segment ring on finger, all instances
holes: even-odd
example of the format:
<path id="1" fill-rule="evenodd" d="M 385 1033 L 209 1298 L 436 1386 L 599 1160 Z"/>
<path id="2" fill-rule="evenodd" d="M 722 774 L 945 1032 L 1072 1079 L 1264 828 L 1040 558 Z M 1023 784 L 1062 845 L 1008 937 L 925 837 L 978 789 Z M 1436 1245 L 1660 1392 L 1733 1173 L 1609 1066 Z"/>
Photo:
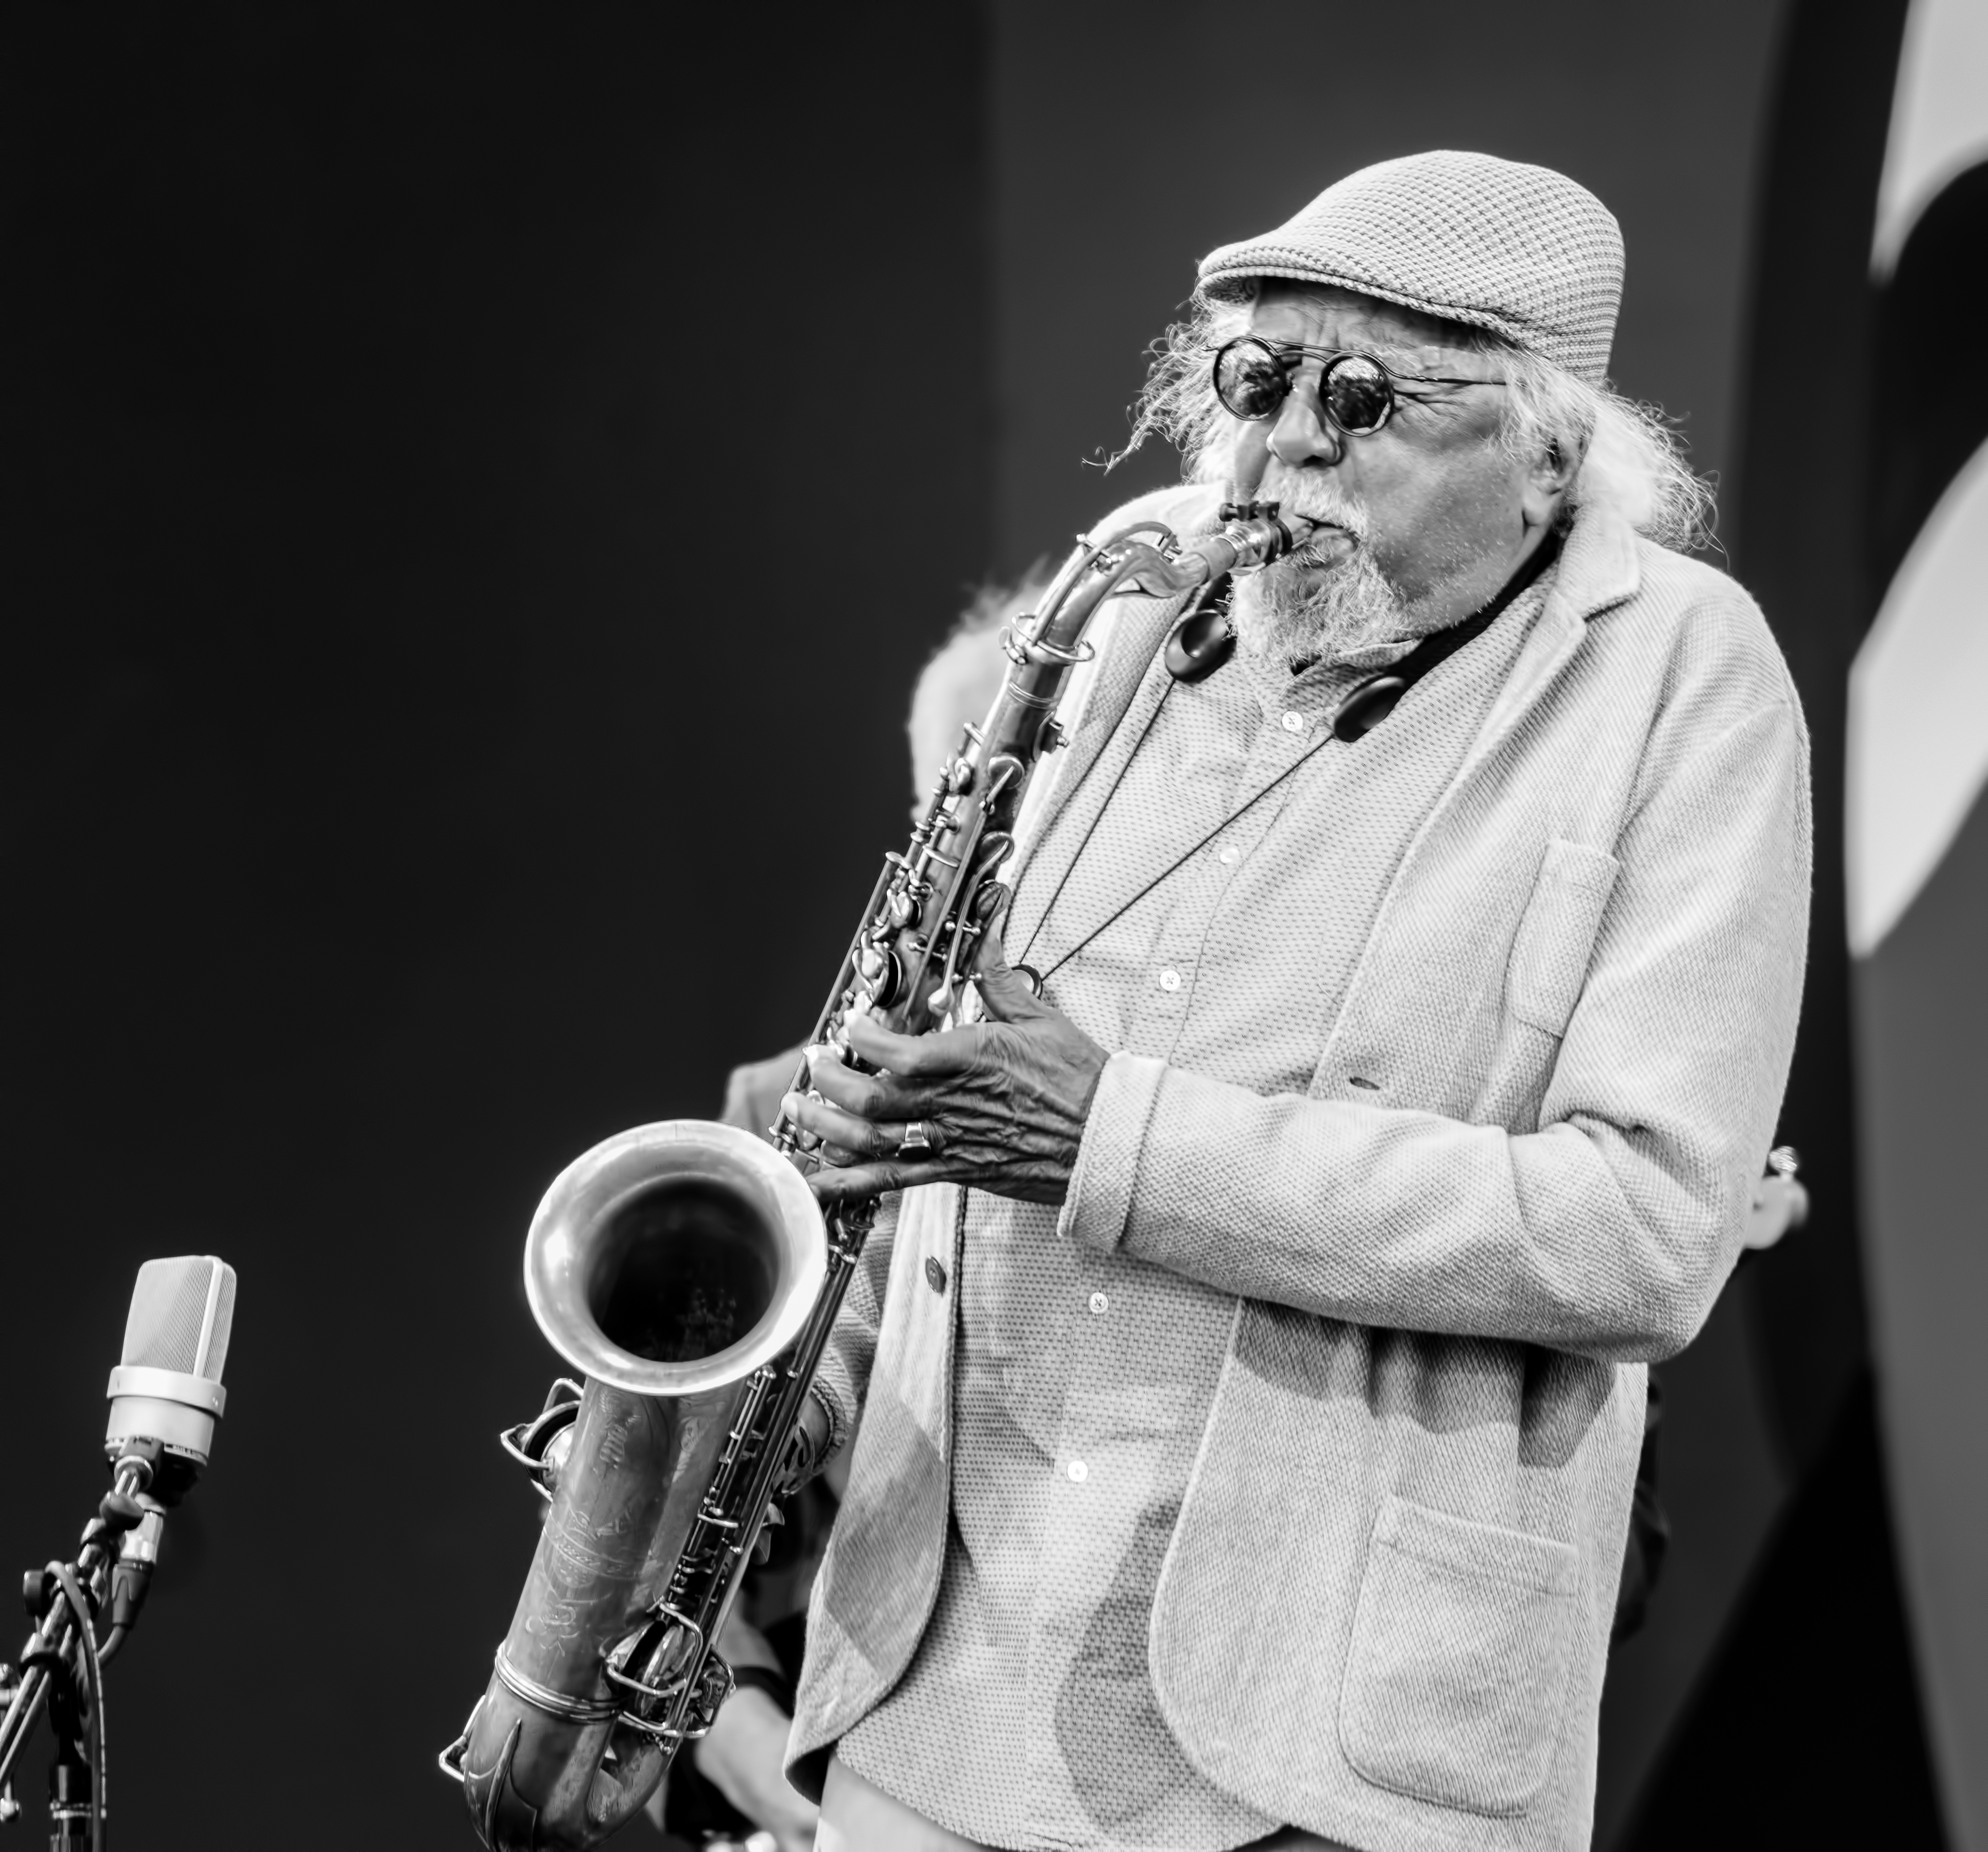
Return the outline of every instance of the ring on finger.
<path id="1" fill-rule="evenodd" d="M 936 1154 L 937 1147 L 934 1127 L 923 1120 L 907 1124 L 899 1143 L 897 1154 L 901 1158 L 928 1156 Z"/>

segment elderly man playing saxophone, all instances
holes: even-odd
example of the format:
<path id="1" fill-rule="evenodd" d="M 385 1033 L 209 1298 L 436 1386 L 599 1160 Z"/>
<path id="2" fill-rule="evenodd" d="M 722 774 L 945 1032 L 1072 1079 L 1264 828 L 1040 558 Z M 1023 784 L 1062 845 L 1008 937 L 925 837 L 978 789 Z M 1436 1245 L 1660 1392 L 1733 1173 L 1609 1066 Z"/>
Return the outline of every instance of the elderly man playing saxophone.
<path id="1" fill-rule="evenodd" d="M 1799 1002 L 1810 874 L 1806 736 L 1790 678 L 1758 609 L 1719 571 L 1684 556 L 1707 506 L 1663 427 L 1604 384 L 1623 269 L 1618 228 L 1598 200 L 1560 174 L 1481 156 L 1441 152 L 1347 177 L 1277 231 L 1215 252 L 1143 401 L 1144 424 L 1182 444 L 1189 482 L 1120 513 L 1205 532 L 1224 502 L 1270 502 L 1327 524 L 1293 555 L 1235 583 L 1226 619 L 1178 635 L 1184 600 L 1121 597 L 1094 629 L 1100 653 L 1025 823 L 1004 940 L 984 958 L 979 1022 L 913 1040 L 857 1020 L 847 1038 L 874 1075 L 818 1055 L 795 1116 L 823 1145 L 819 1194 L 887 1195 L 803 1424 L 820 1460 L 861 1419 L 847 1495 L 813 1596 L 789 1767 L 822 1803 L 821 1848 L 1547 1848 L 1586 1844 L 1592 1817 L 1598 1707 L 1645 1408 L 1645 1366 L 1691 1340 L 1731 1269 L 1783 1089 Z"/>

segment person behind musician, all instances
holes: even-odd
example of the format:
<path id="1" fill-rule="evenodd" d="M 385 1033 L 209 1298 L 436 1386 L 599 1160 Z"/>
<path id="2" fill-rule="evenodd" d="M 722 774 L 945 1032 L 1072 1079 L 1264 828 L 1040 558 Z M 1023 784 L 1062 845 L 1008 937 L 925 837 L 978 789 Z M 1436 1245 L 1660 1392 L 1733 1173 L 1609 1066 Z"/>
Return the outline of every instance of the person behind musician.
<path id="1" fill-rule="evenodd" d="M 1066 747 L 1041 769 L 1002 934 L 986 945 L 978 1022 L 912 1040 L 856 1018 L 847 1036 L 867 1075 L 820 1051 L 789 1110 L 822 1145 L 821 1197 L 884 1196 L 803 1426 L 816 1461 L 838 1452 L 860 1412 L 846 1495 L 813 1594 L 789 1770 L 820 1803 L 825 1852 L 924 1848 L 1564 1848 L 1591 1833 L 1600 1695 L 1645 1407 L 1645 1367 L 1690 1340 L 1733 1267 L 1786 1081 L 1804 965 L 1810 863 L 1806 735 L 1790 677 L 1759 610 L 1729 578 L 1687 555 L 1709 507 L 1664 426 L 1604 384 L 1623 271 L 1616 221 L 1587 190 L 1548 169 L 1444 151 L 1349 174 L 1275 231 L 1216 250 L 1147 392 L 1144 424 L 1183 445 L 1188 482 L 1112 516 L 1211 532 L 1225 502 L 1271 501 L 1327 525 L 1290 556 L 1232 586 L 1232 654 L 1170 647 L 1186 600 L 1128 595 L 1106 606 Z"/>

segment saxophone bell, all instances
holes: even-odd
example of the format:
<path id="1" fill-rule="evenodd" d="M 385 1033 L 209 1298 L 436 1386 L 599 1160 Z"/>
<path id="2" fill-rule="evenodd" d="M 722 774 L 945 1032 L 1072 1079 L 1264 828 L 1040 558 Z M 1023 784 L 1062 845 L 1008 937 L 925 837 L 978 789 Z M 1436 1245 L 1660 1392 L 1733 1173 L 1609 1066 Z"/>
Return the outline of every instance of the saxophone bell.
<path id="1" fill-rule="evenodd" d="M 546 1195 L 526 1239 L 527 1299 L 547 1340 L 587 1381 L 556 1384 L 545 1413 L 504 1438 L 549 1495 L 543 1533 L 487 1689 L 441 1766 L 460 1779 L 484 1843 L 506 1852 L 589 1847 L 610 1836 L 647 1801 L 679 1742 L 703 1733 L 732 1681 L 684 1589 L 693 1580 L 718 1587 L 721 1614 L 754 1541 L 727 1512 L 727 1489 L 767 1445 L 776 1369 L 821 1296 L 827 1265 L 823 1217 L 793 1164 L 749 1134 L 703 1121 L 678 1121 L 635 1128 L 594 1147 L 566 1169 Z"/>

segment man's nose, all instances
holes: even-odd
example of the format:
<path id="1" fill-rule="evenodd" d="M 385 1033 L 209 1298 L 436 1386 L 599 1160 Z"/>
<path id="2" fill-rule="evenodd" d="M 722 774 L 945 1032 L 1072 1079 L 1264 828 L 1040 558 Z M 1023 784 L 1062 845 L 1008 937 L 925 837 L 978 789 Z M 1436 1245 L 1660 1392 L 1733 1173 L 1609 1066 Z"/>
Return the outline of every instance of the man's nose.
<path id="1" fill-rule="evenodd" d="M 1314 464 L 1337 464 L 1343 453 L 1343 439 L 1322 412 L 1315 386 L 1309 380 L 1297 380 L 1278 412 L 1267 442 L 1270 452 L 1285 467 L 1293 469 Z"/>

